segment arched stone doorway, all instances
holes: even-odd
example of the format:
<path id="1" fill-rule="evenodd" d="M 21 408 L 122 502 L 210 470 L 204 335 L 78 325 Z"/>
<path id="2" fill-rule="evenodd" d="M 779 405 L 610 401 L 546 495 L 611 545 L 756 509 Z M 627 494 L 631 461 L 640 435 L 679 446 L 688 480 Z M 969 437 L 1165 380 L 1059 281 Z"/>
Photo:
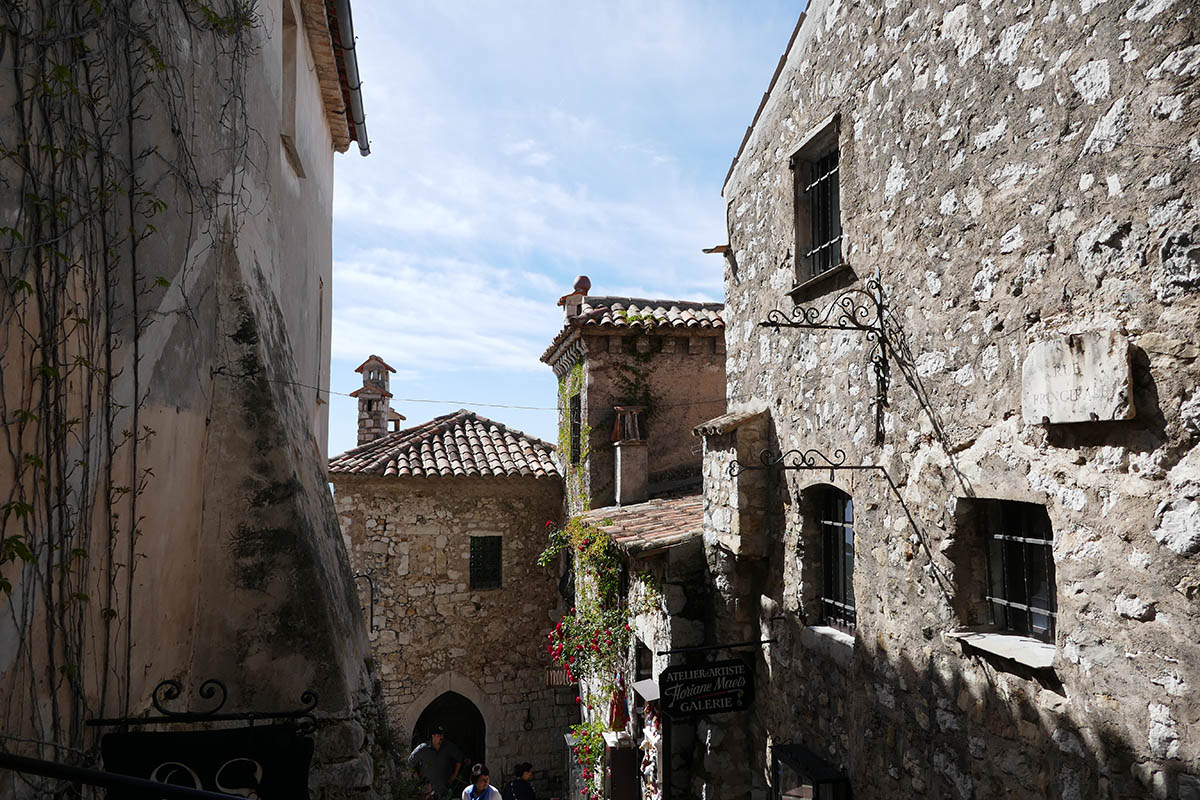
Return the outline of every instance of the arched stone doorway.
<path id="1" fill-rule="evenodd" d="M 421 713 L 414 725 L 412 743 L 414 748 L 421 743 L 429 740 L 431 728 L 439 724 L 445 728 L 447 738 L 460 748 L 471 764 L 479 762 L 486 763 L 486 726 L 483 715 L 473 702 L 464 696 L 453 691 L 446 691 L 433 700 Z"/>

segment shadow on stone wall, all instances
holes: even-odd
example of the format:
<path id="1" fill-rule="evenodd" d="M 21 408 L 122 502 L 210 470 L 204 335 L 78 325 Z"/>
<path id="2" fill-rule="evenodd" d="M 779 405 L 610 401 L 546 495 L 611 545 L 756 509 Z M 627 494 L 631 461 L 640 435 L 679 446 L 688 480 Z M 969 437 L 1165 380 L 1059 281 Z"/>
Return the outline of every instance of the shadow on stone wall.
<path id="1" fill-rule="evenodd" d="M 1066 800 L 1161 798 L 1200 800 L 1200 780 L 1181 758 L 1183 730 L 1168 720 L 1165 707 L 1130 707 L 1124 698 L 1100 694 L 1074 698 L 1064 693 L 1056 677 L 1027 670 L 1003 659 L 941 650 L 924 663 L 915 663 L 906 652 L 888 652 L 883 641 L 865 641 L 861 632 L 846 681 L 861 690 L 847 692 L 849 728 L 849 768 L 857 797 L 909 796 L 913 793 L 932 798 L 1062 798 Z M 1134 734 L 1148 728 L 1148 737 Z"/>

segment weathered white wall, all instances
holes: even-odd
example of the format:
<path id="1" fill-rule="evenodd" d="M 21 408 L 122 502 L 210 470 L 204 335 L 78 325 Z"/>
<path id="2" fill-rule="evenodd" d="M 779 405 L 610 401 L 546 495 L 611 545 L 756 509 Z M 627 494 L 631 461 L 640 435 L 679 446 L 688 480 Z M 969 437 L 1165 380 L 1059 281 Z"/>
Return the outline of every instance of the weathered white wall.
<path id="1" fill-rule="evenodd" d="M 297 81 L 297 142 L 306 177 L 299 180 L 280 150 L 281 0 L 258 3 L 241 99 L 223 94 L 208 74 L 222 57 L 200 36 L 170 53 L 197 112 L 187 119 L 191 161 L 201 182 L 225 190 L 216 207 L 199 207 L 169 169 L 179 152 L 161 107 L 132 130 L 134 152 L 156 144 L 161 156 L 139 160 L 139 175 L 167 204 L 134 261 L 124 252 L 114 267 L 120 288 L 139 280 L 142 327 L 134 353 L 129 295 L 114 320 L 123 345 L 116 352 L 114 393 L 126 406 L 117 423 L 133 427 L 132 405 L 138 404 L 137 428 L 153 431 L 131 461 L 129 449 L 113 467 L 121 483 L 146 483 L 136 502 L 139 530 L 132 566 L 127 538 L 113 542 L 120 572 L 111 601 L 120 615 L 111 627 L 99 618 L 107 587 L 98 554 L 93 562 L 95 617 L 89 624 L 86 688 L 92 712 L 118 713 L 128 695 L 132 714 L 147 709 L 151 689 L 163 678 L 178 677 L 190 688 L 209 677 L 222 679 L 231 690 L 227 711 L 296 708 L 304 688 L 318 691 L 322 724 L 312 781 L 317 796 L 370 786 L 373 770 L 369 752 L 374 736 L 366 635 L 326 480 L 325 445 L 326 413 L 314 387 L 327 386 L 331 257 L 332 142 L 300 12 Z M 20 629 L 9 609 L 38 621 L 41 611 L 18 607 L 0 599 L 0 694 L 9 698 L 5 728 L 16 732 L 31 717 L 49 715 L 50 687 L 24 688 L 41 680 L 36 657 L 16 659 Z M 244 161 L 234 162 L 219 115 L 242 101 L 249 130 Z M 128 517 L 134 510 L 124 495 L 117 510 Z M 103 663 L 106 635 L 112 646 L 112 661 Z M 93 491 L 107 491 L 96 473 Z M 128 683 L 123 660 L 129 648 Z M 131 591 L 124 581 L 132 567 Z"/>

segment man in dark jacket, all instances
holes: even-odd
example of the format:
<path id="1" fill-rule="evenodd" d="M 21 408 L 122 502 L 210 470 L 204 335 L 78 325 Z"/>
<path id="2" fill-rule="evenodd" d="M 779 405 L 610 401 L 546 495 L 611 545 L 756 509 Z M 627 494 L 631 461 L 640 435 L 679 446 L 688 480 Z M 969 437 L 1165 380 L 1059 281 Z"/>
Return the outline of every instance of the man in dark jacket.
<path id="1" fill-rule="evenodd" d="M 439 725 L 434 727 L 429 742 L 423 743 L 413 750 L 408 759 L 408 765 L 422 777 L 431 787 L 435 798 L 445 798 L 450 786 L 457 777 L 465 756 L 454 743 L 446 739 L 444 727 Z"/>

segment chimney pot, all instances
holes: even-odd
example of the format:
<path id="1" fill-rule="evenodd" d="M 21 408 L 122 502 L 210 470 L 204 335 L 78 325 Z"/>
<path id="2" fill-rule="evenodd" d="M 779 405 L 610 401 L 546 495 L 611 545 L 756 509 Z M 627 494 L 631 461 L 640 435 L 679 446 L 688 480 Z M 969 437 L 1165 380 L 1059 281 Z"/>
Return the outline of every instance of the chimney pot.
<path id="1" fill-rule="evenodd" d="M 585 275 L 581 275 L 576 278 L 573 287 L 574 291 L 582 294 L 586 296 L 592 285 L 590 279 Z"/>
<path id="2" fill-rule="evenodd" d="M 643 406 L 616 406 L 617 420 L 613 435 L 615 456 L 614 466 L 615 500 L 617 506 L 643 502 L 648 499 L 648 445 L 640 424 L 640 416 L 645 410 Z"/>

